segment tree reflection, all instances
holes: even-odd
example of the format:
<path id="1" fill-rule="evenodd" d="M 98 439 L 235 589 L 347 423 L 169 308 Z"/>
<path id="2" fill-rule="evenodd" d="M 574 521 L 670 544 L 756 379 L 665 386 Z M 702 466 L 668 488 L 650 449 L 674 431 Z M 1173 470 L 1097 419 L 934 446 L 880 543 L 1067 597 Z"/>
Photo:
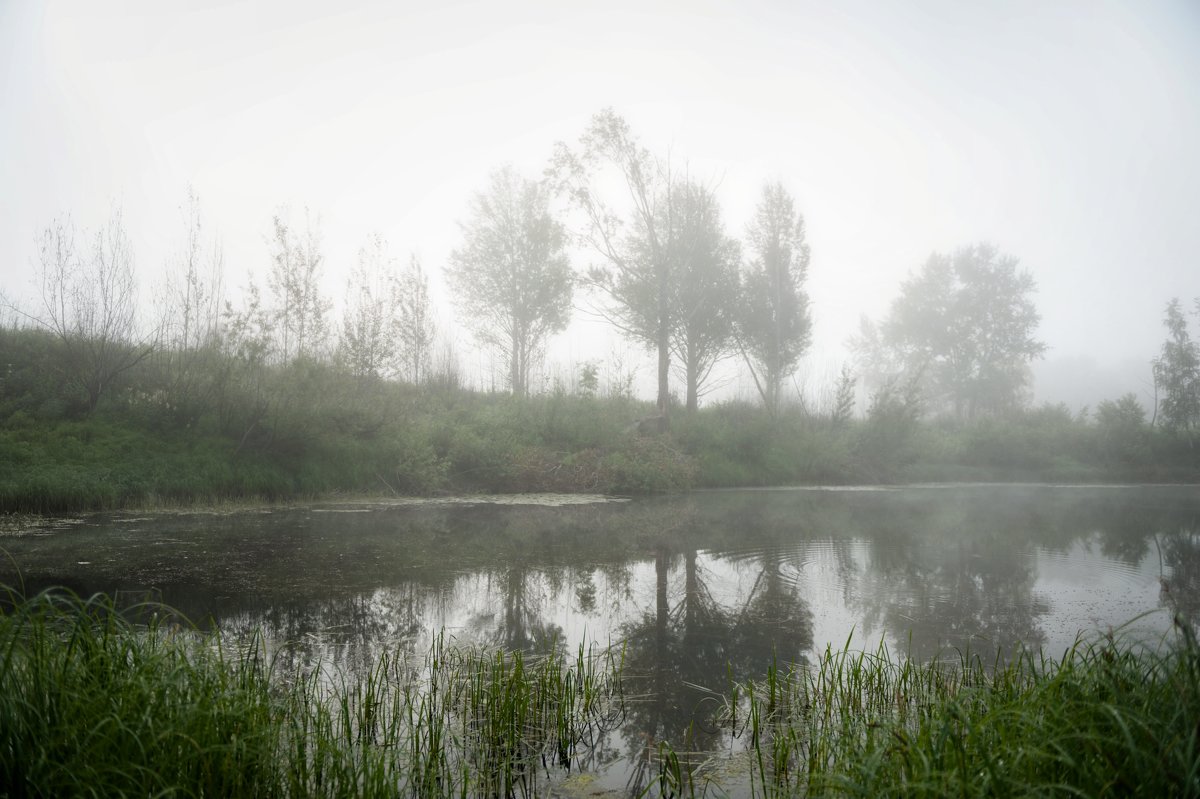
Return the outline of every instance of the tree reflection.
<path id="1" fill-rule="evenodd" d="M 798 593 L 796 579 L 785 574 L 786 559 L 782 551 L 773 548 L 760 555 L 760 572 L 734 626 L 733 648 L 742 676 L 759 676 L 768 665 L 777 660 L 782 663 L 803 662 L 805 651 L 811 648 L 813 641 L 813 614 Z"/>
<path id="2" fill-rule="evenodd" d="M 728 732 L 718 727 L 716 717 L 731 679 L 762 677 L 776 653 L 797 653 L 812 646 L 812 616 L 797 593 L 795 583 L 784 576 L 783 558 L 776 550 L 763 556 L 755 587 L 740 608 L 723 607 L 712 594 L 695 547 L 676 553 L 663 544 L 654 551 L 655 587 L 653 611 L 625 627 L 627 689 L 633 698 L 624 730 L 629 759 L 637 765 L 631 787 L 636 792 L 644 783 L 659 742 L 666 741 L 687 761 L 689 753 L 704 755 L 729 743 Z M 672 565 L 682 563 L 682 598 L 672 606 L 670 592 Z"/>
<path id="3" fill-rule="evenodd" d="M 561 648 L 565 645 L 561 627 L 546 621 L 544 617 L 547 600 L 547 587 L 544 583 L 544 575 L 533 571 L 524 563 L 511 563 L 501 573 L 501 611 L 497 625 L 491 637 L 491 644 L 510 651 L 543 652 L 551 645 Z"/>
<path id="4" fill-rule="evenodd" d="M 426 631 L 432 592 L 416 584 L 408 583 L 393 589 L 380 589 L 372 593 L 330 598 L 318 602 L 288 603 L 273 602 L 257 610 L 246 609 L 221 621 L 221 632 L 226 639 L 243 645 L 259 640 L 268 646 L 274 667 L 288 675 L 315 668 L 335 668 L 349 675 L 366 675 L 372 670 L 383 652 L 413 656 Z"/>
<path id="5" fill-rule="evenodd" d="M 1170 571 L 1161 579 L 1160 602 L 1173 613 L 1178 623 L 1189 625 L 1193 632 L 1200 633 L 1200 530 L 1185 528 L 1172 535 L 1164 536 L 1159 544 L 1164 564 Z"/>
<path id="6" fill-rule="evenodd" d="M 868 636 L 875 628 L 890 632 L 894 646 L 921 660 L 947 650 L 969 651 L 987 657 L 1010 653 L 1019 645 L 1037 650 L 1047 639 L 1037 620 L 1050 610 L 1047 602 L 1033 591 L 1036 577 L 1033 559 L 1016 547 L 1011 538 L 1001 532 L 967 538 L 933 534 L 923 539 L 871 541 L 867 567 L 860 573 L 857 594 Z"/>

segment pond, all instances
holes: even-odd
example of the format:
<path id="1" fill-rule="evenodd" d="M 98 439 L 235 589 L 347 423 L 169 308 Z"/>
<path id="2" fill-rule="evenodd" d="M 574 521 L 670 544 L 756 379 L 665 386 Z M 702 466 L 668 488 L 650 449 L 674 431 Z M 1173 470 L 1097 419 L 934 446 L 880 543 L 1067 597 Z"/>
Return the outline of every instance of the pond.
<path id="1" fill-rule="evenodd" d="M 627 672 L 643 696 L 615 738 L 607 761 L 628 761 L 645 740 L 669 740 L 678 747 L 710 751 L 728 743 L 707 717 L 733 679 L 760 677 L 772 662 L 808 662 L 827 647 L 878 647 L 922 660 L 967 650 L 991 657 L 1023 644 L 1058 658 L 1082 633 L 1124 627 L 1145 637 L 1163 635 L 1177 612 L 1190 624 L 1200 620 L 1200 490 L 1192 486 L 939 485 L 896 488 L 824 488 L 714 491 L 628 500 L 594 497 L 488 497 L 304 506 L 220 512 L 89 515 L 11 531 L 0 540 L 9 557 L 0 566 L 0 583 L 23 586 L 27 594 L 50 585 L 164 601 L 200 624 L 215 624 L 229 635 L 260 629 L 289 668 L 316 661 L 350 672 L 367 668 L 384 648 L 423 654 L 440 631 L 456 642 L 537 651 L 553 644 L 574 652 L 580 643 L 623 644 Z"/>

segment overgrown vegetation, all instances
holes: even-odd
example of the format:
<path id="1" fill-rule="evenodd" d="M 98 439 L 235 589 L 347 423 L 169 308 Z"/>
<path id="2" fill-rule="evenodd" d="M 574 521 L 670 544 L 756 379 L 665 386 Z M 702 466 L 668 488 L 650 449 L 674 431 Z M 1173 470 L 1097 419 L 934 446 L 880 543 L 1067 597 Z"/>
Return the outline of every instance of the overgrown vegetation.
<path id="1" fill-rule="evenodd" d="M 135 795 L 220 796 L 530 796 L 550 774 L 575 768 L 619 706 L 620 652 L 580 653 L 572 659 L 554 650 L 537 660 L 507 653 L 457 649 L 439 638 L 423 662 L 413 663 L 399 655 L 383 655 L 363 679 L 325 679 L 318 667 L 305 674 L 282 674 L 273 668 L 260 641 L 231 649 L 219 636 L 201 634 L 178 623 L 167 609 L 145 606 L 120 611 L 111 600 L 44 593 L 25 601 L 13 597 L 0 615 L 0 787 L 13 796 Z M 149 620 L 138 627 L 125 619 L 131 612 Z"/>
<path id="2" fill-rule="evenodd" d="M 526 796 L 543 794 L 552 780 L 596 767 L 608 733 L 624 723 L 636 698 L 623 695 L 623 655 L 616 649 L 567 657 L 555 649 L 538 658 L 493 651 L 459 650 L 439 637 L 422 662 L 384 653 L 358 678 L 327 674 L 316 664 L 299 674 L 276 670 L 260 639 L 232 646 L 214 633 L 198 633 L 161 606 L 119 607 L 108 598 L 42 593 L 28 600 L 9 594 L 0 611 L 0 783 L 15 795 L 354 796 Z M 698 761 L 656 744 L 657 777 L 641 795 L 725 795 L 727 789 L 765 795 L 907 796 L 1080 795 L 1200 796 L 1200 650 L 1189 628 L 1181 625 L 1177 642 L 1152 648 L 1111 633 L 1080 642 L 1059 661 L 1023 650 L 1008 660 L 966 653 L 952 661 L 913 662 L 888 653 L 827 648 L 814 665 L 770 665 L 763 680 L 730 684 L 723 723 L 737 743 L 733 754 L 717 752 Z"/>
<path id="3" fill-rule="evenodd" d="M 558 390 L 525 398 L 467 390 L 446 379 L 416 385 L 350 374 L 331 364 L 309 361 L 250 369 L 237 355 L 201 349 L 183 366 L 175 353 L 148 356 L 108 386 L 97 406 L 67 373 L 61 341 L 43 331 L 0 328 L 0 350 L 7 354 L 0 395 L 0 510 L 46 512 L 234 500 L 284 500 L 334 494 L 545 491 L 643 493 L 699 487 L 940 480 L 1187 481 L 1200 476 L 1200 455 L 1188 436 L 1151 424 L 1133 396 L 1101 404 L 1094 415 L 1072 415 L 1064 407 L 1050 406 L 967 420 L 922 418 L 920 397 L 912 386 L 890 384 L 876 393 L 861 419 L 849 416 L 842 402 L 826 414 L 790 407 L 773 416 L 759 406 L 728 401 L 679 416 L 670 434 L 641 434 L 637 421 L 654 415 L 654 406 L 626 397 Z"/>
<path id="4" fill-rule="evenodd" d="M 1080 641 L 1058 661 L 1030 651 L 1020 651 L 1008 662 L 964 652 L 951 662 L 898 660 L 882 647 L 875 652 L 827 648 L 814 666 L 772 667 L 763 680 L 734 686 L 727 707 L 727 723 L 745 740 L 753 794 L 765 796 L 914 796 L 945 797 L 1058 795 L 1081 796 L 1200 796 L 1200 651 L 1189 627 L 1180 626 L 1180 640 L 1173 648 L 1152 649 L 1110 634 Z M 678 795 L 722 794 L 719 783 L 711 783 L 703 766 L 691 774 L 666 747 L 659 763 L 659 784 Z"/>

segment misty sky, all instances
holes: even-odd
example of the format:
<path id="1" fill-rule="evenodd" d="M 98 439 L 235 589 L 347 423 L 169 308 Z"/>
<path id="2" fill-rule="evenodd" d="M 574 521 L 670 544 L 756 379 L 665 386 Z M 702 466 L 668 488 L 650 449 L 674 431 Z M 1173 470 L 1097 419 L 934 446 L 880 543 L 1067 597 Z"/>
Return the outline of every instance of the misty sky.
<path id="1" fill-rule="evenodd" d="M 415 251 L 435 273 L 458 242 L 457 223 L 490 171 L 509 161 L 530 176 L 540 175 L 556 139 L 575 140 L 593 113 L 609 105 L 626 117 L 645 145 L 719 185 L 728 231 L 740 237 L 764 180 L 780 180 L 795 195 L 808 223 L 816 358 L 838 359 L 861 314 L 881 316 L 906 274 L 933 252 L 987 239 L 1018 258 L 1037 278 L 1049 369 L 1040 370 L 1047 386 L 1077 367 L 1146 377 L 1163 338 L 1162 309 L 1169 297 L 1200 294 L 1200 3 L 1190 0 L 1135 2 L 523 2 L 0 2 L 0 290 L 13 297 L 29 295 L 35 233 L 62 212 L 95 227 L 115 201 L 123 207 L 146 293 L 182 236 L 181 205 L 191 184 L 226 250 L 228 285 L 243 286 L 248 271 L 264 282 L 270 218 L 282 204 L 322 214 L 329 293 L 341 304 L 346 272 L 369 231 L 382 231 L 399 257 Z M 563 360 L 606 355 L 577 340 L 554 349 Z"/>

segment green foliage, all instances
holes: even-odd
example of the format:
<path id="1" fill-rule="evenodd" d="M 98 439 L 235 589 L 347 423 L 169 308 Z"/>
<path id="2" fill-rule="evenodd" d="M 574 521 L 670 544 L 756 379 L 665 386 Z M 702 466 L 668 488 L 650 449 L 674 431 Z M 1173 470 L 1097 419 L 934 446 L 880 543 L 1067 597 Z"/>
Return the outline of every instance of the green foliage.
<path id="1" fill-rule="evenodd" d="M 991 245 L 977 245 L 960 249 L 950 256 L 933 253 L 922 269 L 905 282 L 882 327 L 883 344 L 902 367 L 908 380 L 920 378 L 926 383 L 928 396 L 960 417 L 973 418 L 980 412 L 1004 412 L 1020 407 L 1028 380 L 1028 363 L 1043 354 L 1046 345 L 1034 337 L 1040 318 L 1031 296 L 1036 286 L 1030 273 L 1017 270 L 1018 259 L 1001 253 Z M 859 349 L 870 351 L 876 346 L 864 340 Z"/>
<path id="2" fill-rule="evenodd" d="M 827 649 L 812 667 L 798 666 L 787 672 L 771 670 L 766 681 L 740 686 L 746 702 L 729 704 L 730 723 L 748 739 L 752 782 L 763 795 L 983 797 L 1048 795 L 1195 796 L 1200 789 L 1197 781 L 1200 758 L 1200 650 L 1191 634 L 1183 630 L 1178 644 L 1153 650 L 1108 636 L 1079 641 L 1059 662 L 1029 651 L 1018 651 L 1008 660 L 962 653 L 948 661 L 918 662 L 894 659 L 882 646 L 876 653 Z"/>
<path id="3" fill-rule="evenodd" d="M 207 386 L 205 400 L 182 406 L 164 381 L 164 364 L 148 359 L 126 373 L 126 389 L 109 392 L 94 413 L 54 376 L 55 340 L 38 331 L 3 329 L 8 375 L 0 384 L 0 511 L 50 512 L 238 500 L 277 500 L 342 493 L 429 494 L 458 491 L 658 492 L 703 487 L 943 480 L 1190 480 L 1200 475 L 1200 451 L 1174 432 L 1148 426 L 1134 397 L 1100 404 L 1094 424 L 1054 406 L 975 419 L 922 419 L 915 384 L 891 385 L 876 393 L 865 419 L 850 417 L 850 380 L 845 380 L 839 403 L 826 417 L 787 407 L 773 417 L 764 409 L 736 402 L 718 404 L 678 418 L 674 432 L 651 440 L 638 435 L 636 421 L 653 412 L 649 404 L 624 397 L 603 398 L 559 392 L 524 398 L 474 392 L 451 385 L 416 385 L 354 376 L 312 358 L 277 366 L 233 354 L 207 353 L 191 364 L 193 384 Z"/>
<path id="4" fill-rule="evenodd" d="M 810 344 L 812 323 L 808 296 L 804 288 L 810 257 L 803 216 L 795 211 L 793 199 L 780 183 L 764 185 L 763 194 L 747 232 L 751 251 L 754 256 L 744 280 L 739 325 L 739 337 L 744 357 L 755 378 L 756 385 L 767 409 L 774 416 L 779 410 L 783 380 L 794 372 L 800 358 Z"/>
<path id="5" fill-rule="evenodd" d="M 566 250 L 566 230 L 551 214 L 549 206 L 550 195 L 543 184 L 520 178 L 510 166 L 492 174 L 487 191 L 473 196 L 470 217 L 460 225 L 465 243 L 451 254 L 447 273 L 466 323 L 481 341 L 496 348 L 509 364 L 509 384 L 514 395 L 521 396 L 528 394 L 530 370 L 548 336 L 567 327 L 574 285 Z"/>
<path id="6" fill-rule="evenodd" d="M 27 600 L 5 589 L 0 606 L 0 782 L 12 795 L 353 796 L 534 796 L 595 759 L 606 733 L 626 718 L 624 650 L 580 651 L 570 658 L 554 646 L 544 656 L 455 648 L 438 636 L 422 662 L 386 652 L 357 676 L 330 680 L 319 669 L 283 674 L 255 636 L 236 644 L 197 630 L 162 605 L 119 607 L 107 598 L 45 592 Z M 1189 627 L 1180 625 L 1177 639 L 1151 648 L 1113 633 L 1082 639 L 1058 661 L 1030 651 L 957 655 L 925 662 L 893 657 L 882 644 L 875 652 L 827 647 L 811 664 L 767 664 L 765 679 L 730 684 L 721 724 L 735 742 L 740 769 L 720 771 L 658 745 L 658 789 L 667 793 L 749 786 L 756 796 L 1196 795 L 1200 747 L 1200 650 Z"/>
<path id="7" fill-rule="evenodd" d="M 1154 361 L 1154 373 L 1156 386 L 1163 392 L 1158 411 L 1166 428 L 1188 435 L 1200 426 L 1200 345 L 1191 339 L 1186 317 L 1178 299 L 1174 299 L 1168 304 L 1164 321 L 1169 333 L 1168 340 L 1164 343 L 1160 357 Z"/>
<path id="8" fill-rule="evenodd" d="M 453 649 L 438 638 L 422 666 L 388 652 L 361 678 L 326 682 L 319 667 L 305 674 L 277 672 L 257 638 L 228 647 L 218 635 L 198 632 L 165 608 L 147 605 L 123 610 L 101 595 L 86 600 L 47 592 L 27 600 L 0 588 L 0 694 L 0 785 L 14 796 L 217 796 L 240 797 L 325 796 L 534 796 L 554 769 L 571 770 L 619 703 L 620 653 L 579 651 L 572 660 L 557 650 L 538 658 L 500 652 Z M 414 670 L 424 671 L 425 680 L 413 679 Z"/>
<path id="9" fill-rule="evenodd" d="M 1140 466 L 1150 458 L 1150 429 L 1146 421 L 1146 411 L 1131 392 L 1114 401 L 1110 400 L 1103 401 L 1097 406 L 1096 419 L 1098 439 L 1097 444 L 1101 457 L 1107 462 L 1130 467 Z"/>
<path id="10" fill-rule="evenodd" d="M 922 407 L 918 384 L 914 379 L 902 385 L 892 380 L 873 395 L 867 417 L 856 442 L 855 455 L 862 468 L 875 473 L 876 479 L 887 479 L 894 476 L 897 469 L 913 462 L 918 457 L 915 443 Z"/>

